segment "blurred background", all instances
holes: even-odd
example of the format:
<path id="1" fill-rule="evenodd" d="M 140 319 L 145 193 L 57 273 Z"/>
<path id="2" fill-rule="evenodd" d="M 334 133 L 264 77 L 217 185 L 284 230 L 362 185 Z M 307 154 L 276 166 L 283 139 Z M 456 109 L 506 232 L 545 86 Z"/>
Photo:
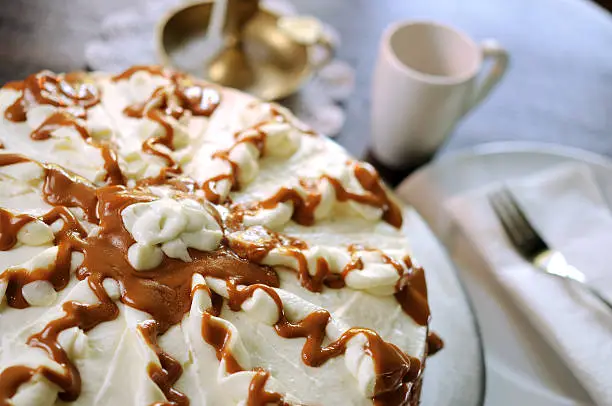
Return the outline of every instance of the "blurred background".
<path id="1" fill-rule="evenodd" d="M 601 6 L 589 0 L 377 0 L 289 0 L 301 14 L 313 15 L 334 28 L 339 36 L 338 57 L 355 69 L 355 89 L 342 103 L 347 118 L 337 140 L 359 157 L 365 154 L 368 142 L 370 82 L 378 44 L 383 28 L 393 21 L 418 18 L 433 19 L 454 25 L 478 40 L 495 37 L 511 54 L 511 68 L 494 94 L 464 120 L 440 153 L 489 141 L 508 140 L 530 140 L 554 142 L 583 148 L 612 156 L 612 51 L 612 16 L 605 10 L 612 7 L 612 0 L 600 0 Z M 163 5 L 164 1 L 159 2 L 111 0 L 100 1 L 82 0 L 6 0 L 0 10 L 0 82 L 23 78 L 30 73 L 46 68 L 59 72 L 88 68 L 85 51 L 89 42 L 99 37 L 102 23 L 107 16 L 127 8 L 140 9 L 144 15 L 153 3 Z M 126 54 L 135 52 L 138 43 L 132 41 L 115 45 Z M 177 0 L 167 0 L 168 8 L 177 4 Z M 151 21 L 143 21 L 142 26 L 151 25 Z"/>

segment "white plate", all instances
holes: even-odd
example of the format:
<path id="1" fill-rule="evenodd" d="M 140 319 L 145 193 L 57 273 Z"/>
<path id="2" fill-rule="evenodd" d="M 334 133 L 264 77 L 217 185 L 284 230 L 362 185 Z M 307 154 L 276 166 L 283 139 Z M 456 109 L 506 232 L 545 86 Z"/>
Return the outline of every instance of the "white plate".
<path id="1" fill-rule="evenodd" d="M 412 208 L 404 211 L 404 231 L 408 237 L 415 257 L 426 270 L 429 303 L 432 316 L 431 329 L 441 336 L 445 343 L 443 350 L 429 358 L 425 369 L 424 382 L 421 399 L 421 406 L 482 406 L 484 395 L 485 379 L 482 342 L 472 309 L 459 280 L 456 270 L 444 248 L 421 217 Z"/>
<path id="2" fill-rule="evenodd" d="M 478 265 L 461 264 L 460 275 L 471 297 L 484 340 L 487 377 L 486 405 L 502 406 L 529 405 L 545 406 L 593 404 L 586 393 L 559 358 L 535 331 L 516 307 L 507 297 L 504 291 L 485 275 L 477 272 Z M 448 238 L 444 234 L 447 229 L 439 212 L 441 205 L 437 204 L 453 196 L 495 182 L 528 175 L 566 162 L 582 162 L 590 167 L 608 203 L 612 202 L 612 162 L 606 158 L 586 151 L 547 144 L 519 143 L 496 143 L 484 145 L 447 156 L 421 169 L 400 185 L 397 191 L 420 213 L 443 243 Z"/>

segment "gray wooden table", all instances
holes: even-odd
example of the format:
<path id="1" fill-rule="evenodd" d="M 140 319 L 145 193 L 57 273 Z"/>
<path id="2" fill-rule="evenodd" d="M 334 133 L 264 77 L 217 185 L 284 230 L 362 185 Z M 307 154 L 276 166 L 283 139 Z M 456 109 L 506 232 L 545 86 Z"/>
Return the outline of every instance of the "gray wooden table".
<path id="1" fill-rule="evenodd" d="M 347 105 L 348 119 L 344 130 L 337 140 L 357 156 L 362 156 L 367 147 L 369 135 L 369 87 L 379 36 L 386 25 L 394 20 L 423 18 L 439 20 L 459 27 L 477 39 L 496 37 L 512 54 L 512 65 L 505 79 L 488 100 L 463 121 L 441 152 L 486 142 L 504 140 L 529 140 L 559 143 L 579 147 L 612 156 L 612 16 L 586 0 L 293 0 L 300 10 L 318 17 L 334 25 L 340 31 L 343 42 L 338 55 L 357 69 L 357 89 Z M 43 68 L 62 71 L 84 68 L 83 45 L 96 34 L 100 19 L 108 12 L 126 7 L 126 2 L 119 0 L 6 0 L 0 9 L 0 82 L 16 79 Z"/>

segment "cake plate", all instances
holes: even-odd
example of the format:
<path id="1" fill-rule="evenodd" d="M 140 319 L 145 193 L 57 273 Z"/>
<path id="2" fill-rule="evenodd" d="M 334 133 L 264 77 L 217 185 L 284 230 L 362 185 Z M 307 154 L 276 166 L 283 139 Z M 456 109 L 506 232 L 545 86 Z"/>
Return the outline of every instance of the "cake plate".
<path id="1" fill-rule="evenodd" d="M 485 389 L 485 379 L 483 353 L 479 329 L 468 298 L 457 275 L 456 270 L 440 242 L 436 238 L 425 222 L 415 210 L 406 208 L 404 212 L 404 231 L 411 243 L 415 258 L 425 268 L 428 287 L 428 297 L 432 315 L 431 330 L 438 334 L 444 341 L 444 349 L 427 359 L 421 399 L 421 406 L 478 406 L 483 404 Z"/>

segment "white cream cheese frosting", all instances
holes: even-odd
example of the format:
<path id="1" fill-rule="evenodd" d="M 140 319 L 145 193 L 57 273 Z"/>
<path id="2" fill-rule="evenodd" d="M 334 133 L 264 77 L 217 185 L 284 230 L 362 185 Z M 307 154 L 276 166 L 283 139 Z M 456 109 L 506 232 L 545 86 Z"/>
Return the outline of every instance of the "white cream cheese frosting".
<path id="1" fill-rule="evenodd" d="M 99 73 L 74 77 L 42 73 L 1 88 L 0 170 L 0 404 L 13 405 L 149 405 L 153 404 L 232 405 L 284 404 L 307 405 L 404 405 L 417 404 L 423 360 L 427 353 L 428 311 L 422 270 L 411 257 L 408 244 L 400 232 L 401 216 L 396 202 L 369 165 L 354 161 L 341 147 L 305 128 L 285 109 L 230 89 L 216 87 L 157 67 L 135 67 L 115 77 Z"/>

